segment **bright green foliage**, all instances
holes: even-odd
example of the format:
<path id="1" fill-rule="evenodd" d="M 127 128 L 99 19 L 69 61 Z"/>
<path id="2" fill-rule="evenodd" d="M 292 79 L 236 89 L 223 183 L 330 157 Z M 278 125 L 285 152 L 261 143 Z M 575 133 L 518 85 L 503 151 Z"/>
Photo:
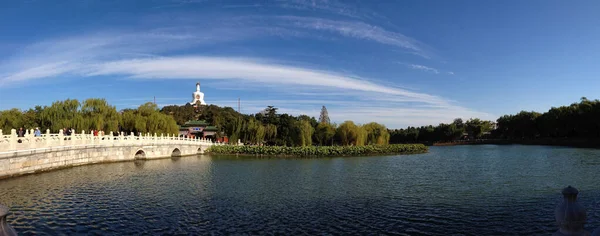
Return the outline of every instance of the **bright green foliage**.
<path id="1" fill-rule="evenodd" d="M 265 128 L 261 122 L 253 118 L 251 118 L 247 124 L 246 131 L 247 129 L 245 140 L 253 144 L 262 144 L 264 140 L 265 134 Z"/>
<path id="2" fill-rule="evenodd" d="M 94 130 L 117 131 L 119 127 L 119 123 L 120 117 L 115 107 L 108 104 L 105 99 L 87 99 L 83 104 L 81 108 L 81 112 L 83 116 L 84 120 L 87 120 L 87 126 L 88 130 L 92 129 Z"/>
<path id="3" fill-rule="evenodd" d="M 273 124 L 267 124 L 265 127 L 265 139 L 268 141 L 274 141 L 274 140 L 277 136 L 277 126 Z"/>
<path id="4" fill-rule="evenodd" d="M 360 128 L 353 123 L 355 122 L 350 121 L 346 121 L 339 125 L 339 126 L 336 131 L 336 134 L 339 140 L 342 145 L 356 145 L 356 141 L 358 136 L 358 128 Z"/>
<path id="5" fill-rule="evenodd" d="M 83 103 L 73 99 L 69 99 L 55 102 L 50 106 L 37 106 L 33 109 L 22 112 L 17 109 L 14 109 L 0 112 L 0 129 L 7 133 L 12 129 L 17 129 L 21 127 L 28 129 L 32 129 L 39 126 L 43 133 L 45 129 L 49 129 L 54 133 L 65 128 L 70 128 L 75 129 L 78 134 L 83 130 L 88 133 L 92 130 L 102 130 L 106 132 L 117 131 L 136 132 L 167 133 L 178 134 L 178 126 L 171 116 L 160 113 L 155 105 L 151 103 L 144 104 L 137 109 L 129 109 L 123 110 L 121 115 L 115 107 L 110 105 L 103 99 L 86 99 Z"/>
<path id="6" fill-rule="evenodd" d="M 237 154 L 260 155 L 279 155 L 302 156 L 306 157 L 315 156 L 353 156 L 368 155 L 391 154 L 403 154 L 424 153 L 428 151 L 428 148 L 422 144 L 396 144 L 392 145 L 377 145 L 355 146 L 312 146 L 296 147 L 274 146 L 211 146 L 208 150 L 209 153 L 220 154 Z"/>
<path id="7" fill-rule="evenodd" d="M 154 133 L 177 134 L 179 129 L 179 128 L 172 116 L 161 113 L 154 103 L 149 102 L 144 104 L 143 104 L 136 110 L 124 110 L 121 116 L 121 124 L 122 131 L 140 133 Z"/>
<path id="8" fill-rule="evenodd" d="M 319 145 L 322 146 L 329 144 L 333 144 L 333 139 L 336 133 L 336 126 L 328 123 L 322 122 L 318 124 L 314 134 L 316 140 Z"/>
<path id="9" fill-rule="evenodd" d="M 301 120 L 298 124 L 299 131 L 300 137 L 300 145 L 298 146 L 312 146 L 312 136 L 314 132 L 314 128 L 313 127 L 308 120 Z"/>
<path id="10" fill-rule="evenodd" d="M 10 130 L 14 128 L 15 129 L 19 127 L 23 127 L 24 125 L 23 113 L 18 109 L 15 108 L 10 110 L 0 111 L 0 129 L 2 129 L 4 134 L 5 133 L 10 133 Z"/>
<path id="11" fill-rule="evenodd" d="M 367 135 L 366 144 L 370 145 L 377 144 L 379 145 L 388 144 L 390 136 L 387 129 L 384 125 L 376 123 L 377 122 L 373 122 L 363 125 L 363 128 Z"/>

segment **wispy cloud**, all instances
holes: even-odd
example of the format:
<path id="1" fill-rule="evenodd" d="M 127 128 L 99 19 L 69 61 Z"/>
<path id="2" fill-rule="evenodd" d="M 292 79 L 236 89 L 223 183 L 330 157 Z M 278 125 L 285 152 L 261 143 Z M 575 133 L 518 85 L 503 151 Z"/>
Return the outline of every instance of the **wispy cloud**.
<path id="1" fill-rule="evenodd" d="M 417 126 L 435 124 L 443 122 L 448 123 L 457 118 L 467 119 L 471 118 L 496 119 L 493 115 L 486 113 L 474 111 L 457 106 L 421 107 L 399 107 L 397 102 L 379 102 L 375 104 L 368 99 L 354 99 L 350 101 L 316 100 L 306 100 L 302 99 L 294 100 L 289 99 L 281 100 L 265 100 L 261 99 L 251 100 L 246 100 L 242 99 L 242 112 L 251 114 L 259 112 L 268 105 L 272 105 L 278 108 L 284 108 L 279 110 L 280 113 L 287 113 L 295 115 L 305 114 L 314 117 L 318 117 L 321 105 L 325 105 L 333 122 L 341 123 L 346 120 L 352 120 L 358 123 L 367 123 L 375 120 L 384 123 L 390 128 L 404 128 L 407 126 Z M 215 100 L 210 103 L 237 108 L 237 101 L 229 100 Z"/>
<path id="2" fill-rule="evenodd" d="M 330 36 L 351 38 L 403 50 L 427 58 L 433 55 L 428 46 L 402 34 L 356 20 L 348 21 L 334 20 L 312 17 L 284 16 L 260 16 L 253 18 L 237 18 L 193 24 L 160 25 L 153 28 L 111 30 L 82 35 L 70 36 L 38 42 L 25 47 L 17 53 L 6 57 L 0 63 L 0 90 L 10 86 L 24 86 L 35 80 L 49 80 L 76 77 L 81 79 L 100 77 L 116 77 L 128 79 L 158 80 L 179 79 L 201 80 L 216 84 L 231 84 L 228 86 L 212 86 L 219 89 L 258 89 L 263 99 L 242 99 L 243 112 L 251 113 L 259 111 L 267 105 L 280 106 L 281 112 L 300 113 L 317 116 L 321 105 L 327 105 L 333 118 L 339 122 L 350 119 L 363 123 L 369 121 L 383 122 L 392 127 L 451 121 L 455 117 L 484 117 L 488 115 L 459 106 L 453 101 L 422 91 L 404 88 L 397 82 L 376 82 L 378 78 L 366 78 L 351 70 L 346 71 L 325 65 L 318 65 L 314 62 L 285 60 L 289 58 L 243 57 L 239 51 L 203 53 L 211 50 L 192 50 L 197 49 L 210 49 L 214 45 L 265 38 L 303 38 L 316 39 Z M 126 98 L 114 100 L 118 104 L 129 107 L 136 107 L 137 102 L 149 101 L 149 98 Z M 184 98 L 156 98 L 163 105 L 172 102 L 179 104 L 189 100 Z M 434 73 L 441 73 L 436 69 L 415 64 L 413 68 Z M 219 105 L 236 106 L 236 101 L 213 101 Z M 314 8 L 324 10 L 333 10 L 337 6 L 324 4 Z M 295 6 L 307 6 L 308 1 L 296 1 Z M 186 19 L 190 22 L 203 22 L 196 19 Z M 208 97 L 207 102 L 212 103 Z"/>
<path id="3" fill-rule="evenodd" d="M 420 70 L 436 74 L 439 74 L 439 71 L 436 69 L 431 67 L 423 66 L 425 65 L 410 64 L 409 67 L 413 69 Z"/>
<path id="4" fill-rule="evenodd" d="M 350 5 L 334 0 L 279 0 L 275 2 L 277 2 L 279 7 L 298 10 L 311 11 L 321 11 L 326 13 L 333 14 L 355 18 L 359 18 L 375 16 L 380 16 L 374 12 L 358 9 Z"/>
<path id="5" fill-rule="evenodd" d="M 283 20 L 278 22 L 285 24 L 288 24 L 292 26 L 307 29 L 335 33 L 344 36 L 364 40 L 366 40 L 410 50 L 410 52 L 425 58 L 430 58 L 432 54 L 426 45 L 414 39 L 399 33 L 386 30 L 378 26 L 371 25 L 360 21 L 341 21 L 310 17 L 286 16 L 282 16 L 277 18 Z"/>

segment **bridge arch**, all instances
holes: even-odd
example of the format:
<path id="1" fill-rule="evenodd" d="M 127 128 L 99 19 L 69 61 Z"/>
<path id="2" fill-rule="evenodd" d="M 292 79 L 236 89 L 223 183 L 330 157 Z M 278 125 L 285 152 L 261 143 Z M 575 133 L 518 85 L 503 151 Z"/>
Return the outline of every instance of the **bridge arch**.
<path id="1" fill-rule="evenodd" d="M 134 156 L 134 159 L 137 160 L 142 159 L 146 159 L 146 154 L 144 150 L 142 149 L 138 149 L 140 150 L 137 150 Z"/>
<path id="2" fill-rule="evenodd" d="M 178 148 L 176 148 L 174 149 L 173 150 L 171 154 L 171 157 L 181 157 L 181 150 Z"/>

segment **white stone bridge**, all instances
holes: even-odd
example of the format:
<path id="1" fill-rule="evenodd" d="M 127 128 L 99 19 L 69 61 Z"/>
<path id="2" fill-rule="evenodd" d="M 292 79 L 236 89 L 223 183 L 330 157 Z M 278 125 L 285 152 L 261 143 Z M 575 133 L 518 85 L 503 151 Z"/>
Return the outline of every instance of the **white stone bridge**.
<path id="1" fill-rule="evenodd" d="M 87 134 L 83 131 L 79 134 L 64 135 L 62 130 L 57 134 L 51 134 L 49 130 L 39 136 L 35 136 L 33 130 L 29 130 L 23 137 L 18 137 L 14 129 L 7 135 L 0 130 L 0 178 L 38 172 L 47 170 L 88 164 L 108 162 L 131 161 L 141 159 L 152 159 L 201 154 L 209 147 L 213 145 L 224 145 L 220 143 L 214 143 L 208 140 L 200 139 L 194 139 L 169 135 L 146 134 L 136 136 L 132 134 L 128 135 L 122 133 L 115 137 L 110 131 L 108 135 L 99 135 Z"/>

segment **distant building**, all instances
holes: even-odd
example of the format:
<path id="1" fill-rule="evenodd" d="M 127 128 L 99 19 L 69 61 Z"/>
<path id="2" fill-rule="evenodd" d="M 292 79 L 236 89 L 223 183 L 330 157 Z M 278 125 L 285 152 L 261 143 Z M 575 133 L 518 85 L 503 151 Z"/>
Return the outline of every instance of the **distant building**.
<path id="1" fill-rule="evenodd" d="M 205 101 L 204 100 L 204 93 L 200 92 L 200 84 L 199 81 L 196 85 L 196 90 L 197 91 L 193 92 L 193 99 L 191 103 L 189 104 L 196 105 L 199 103 L 201 105 L 207 105 Z"/>
<path id="2" fill-rule="evenodd" d="M 221 138 L 216 139 L 216 135 L 218 131 L 218 127 L 210 125 L 209 123 L 204 120 L 189 120 L 179 127 L 179 136 L 186 136 L 192 138 L 203 138 L 208 139 L 215 140 L 219 142 L 228 142 L 228 138 L 221 132 Z"/>

